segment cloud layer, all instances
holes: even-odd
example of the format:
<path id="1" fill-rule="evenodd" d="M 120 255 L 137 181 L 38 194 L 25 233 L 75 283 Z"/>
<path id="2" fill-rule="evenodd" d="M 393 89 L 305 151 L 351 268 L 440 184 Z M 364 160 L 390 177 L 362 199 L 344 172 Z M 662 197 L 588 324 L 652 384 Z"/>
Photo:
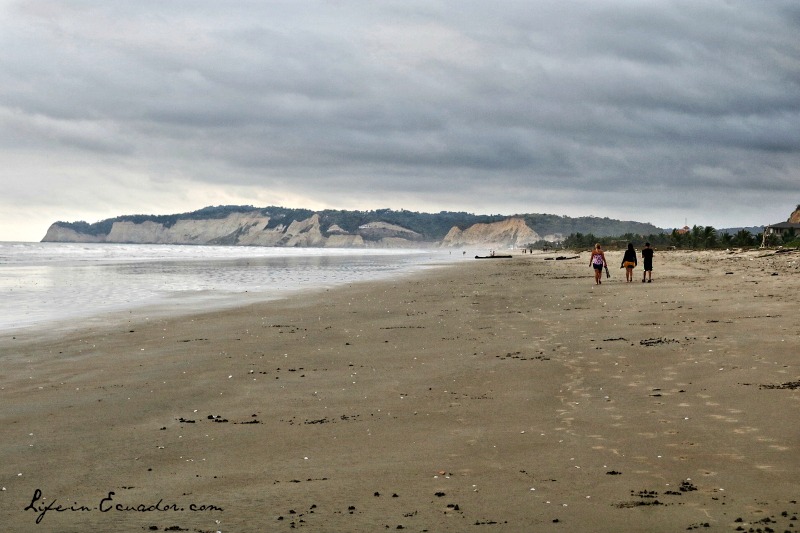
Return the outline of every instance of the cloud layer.
<path id="1" fill-rule="evenodd" d="M 10 239 L 20 216 L 44 215 L 48 220 L 96 219 L 135 212 L 178 212 L 221 203 L 281 204 L 301 207 L 441 209 L 493 213 L 542 212 L 633 219 L 668 226 L 697 223 L 724 226 L 764 224 L 785 219 L 800 200 L 800 7 L 796 1 L 749 2 L 727 1 L 444 2 L 411 0 L 380 2 L 328 1 L 219 2 L 210 0 L 49 2 L 21 0 L 0 2 L 0 148 L 4 189 L 0 237 Z"/>

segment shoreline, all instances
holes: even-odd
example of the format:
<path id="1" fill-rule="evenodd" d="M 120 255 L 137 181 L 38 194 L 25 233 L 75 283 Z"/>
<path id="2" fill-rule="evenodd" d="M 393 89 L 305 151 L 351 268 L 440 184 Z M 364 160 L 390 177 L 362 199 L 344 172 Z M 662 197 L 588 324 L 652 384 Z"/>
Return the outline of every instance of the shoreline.
<path id="1" fill-rule="evenodd" d="M 545 254 L 522 254 L 505 261 L 472 261 L 425 270 L 394 280 L 373 281 L 225 310 L 101 326 L 38 339 L 23 335 L 0 338 L 3 367 L 3 428 L 0 515 L 13 531 L 162 530 L 175 526 L 191 531 L 370 531 L 401 528 L 413 531 L 524 531 L 528 530 L 671 531 L 710 527 L 728 531 L 766 524 L 780 531 L 797 525 L 800 463 L 794 417 L 800 397 L 798 296 L 800 254 L 656 252 L 653 283 L 625 283 L 614 252 L 608 254 L 612 279 L 595 287 L 586 253 L 571 261 L 544 261 Z"/>
<path id="2" fill-rule="evenodd" d="M 0 272 L 9 276 L 10 281 L 3 292 L 10 303 L 0 316 L 0 335 L 25 331 L 39 332 L 54 329 L 63 332 L 77 325 L 116 320 L 139 320 L 145 317 L 192 314 L 197 309 L 225 309 L 252 303 L 293 297 L 304 292 L 330 288 L 355 282 L 383 279 L 456 261 L 447 252 L 422 250 L 351 251 L 344 249 L 303 249 L 299 256 L 294 249 L 277 256 L 274 249 L 265 254 L 237 255 L 238 249 L 211 247 L 200 255 L 188 256 L 186 250 L 166 253 L 157 249 L 168 245 L 120 245 L 108 253 L 109 245 L 97 244 L 95 252 L 76 258 L 75 253 L 37 258 L 41 253 L 37 251 L 12 259 Z M 127 249 L 136 246 L 143 247 L 129 259 Z M 198 247 L 177 246 L 173 248 L 197 250 Z M 77 253 L 85 253 L 81 246 Z"/>

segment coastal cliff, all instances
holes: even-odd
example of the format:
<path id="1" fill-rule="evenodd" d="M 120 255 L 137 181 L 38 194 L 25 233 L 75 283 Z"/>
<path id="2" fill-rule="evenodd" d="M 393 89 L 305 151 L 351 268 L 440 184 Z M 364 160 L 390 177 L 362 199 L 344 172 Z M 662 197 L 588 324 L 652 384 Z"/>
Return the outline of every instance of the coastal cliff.
<path id="1" fill-rule="evenodd" d="M 533 230 L 520 218 L 511 218 L 501 221 L 487 224 L 481 223 L 475 224 L 463 230 L 453 227 L 443 240 L 440 246 L 445 247 L 475 246 L 479 245 L 499 248 L 514 247 L 522 247 L 540 240 L 540 236 Z"/>
<path id="2" fill-rule="evenodd" d="M 280 224 L 270 227 L 270 219 L 257 212 L 244 213 L 232 213 L 221 219 L 180 219 L 170 226 L 150 220 L 137 223 L 132 221 L 114 221 L 107 235 L 93 235 L 80 232 L 57 223 L 52 224 L 42 242 L 91 242 L 153 244 L 266 246 L 301 247 L 365 247 L 400 248 L 438 245 L 442 247 L 485 246 L 501 248 L 522 247 L 540 239 L 539 235 L 525 224 L 522 219 L 514 218 L 492 223 L 480 223 L 472 225 L 463 230 L 453 227 L 440 243 L 425 242 L 419 233 L 397 225 L 381 222 L 373 222 L 359 226 L 357 234 L 350 234 L 338 227 L 322 228 L 319 215 L 315 214 L 306 219 L 292 221 L 287 225 Z"/>
<path id="3" fill-rule="evenodd" d="M 306 219 L 291 221 L 288 225 L 280 224 L 270 227 L 270 218 L 257 211 L 239 213 L 232 213 L 223 218 L 197 219 L 179 219 L 170 225 L 150 220 L 140 222 L 128 221 L 113 221 L 109 233 L 96 235 L 82 233 L 58 223 L 52 224 L 41 242 L 90 242 L 156 244 L 266 246 L 305 247 L 365 247 L 365 242 L 361 236 L 338 232 L 326 237 L 321 227 L 319 215 L 315 214 Z"/>
<path id="4" fill-rule="evenodd" d="M 301 247 L 406 248 L 481 246 L 501 249 L 526 246 L 539 241 L 559 241 L 563 234 L 579 231 L 612 234 L 628 232 L 655 233 L 661 230 L 649 224 L 588 217 L 572 218 L 553 215 L 477 215 L 461 212 L 419 213 L 402 210 L 350 211 L 331 210 L 317 211 L 276 207 L 257 208 L 252 206 L 215 206 L 187 213 L 171 215 L 127 215 L 92 223 L 82 222 L 54 222 L 41 242 L 123 243 L 146 244 L 214 245 Z"/>
<path id="5" fill-rule="evenodd" d="M 793 223 L 800 223 L 800 205 L 798 205 L 797 209 L 791 214 L 788 220 L 788 222 Z"/>
<path id="6" fill-rule="evenodd" d="M 105 243 L 206 245 L 272 246 L 281 247 L 393 248 L 430 247 L 441 243 L 404 226 L 379 220 L 345 219 L 351 227 L 349 231 L 338 223 L 324 223 L 320 214 L 307 211 L 266 210 L 256 209 L 243 210 L 232 208 L 207 208 L 198 212 L 172 216 L 138 216 L 122 217 L 93 224 L 57 222 L 51 225 L 42 242 L 82 242 Z M 483 232 L 495 241 L 500 232 Z M 473 238 L 471 242 L 479 243 L 479 239 Z"/>

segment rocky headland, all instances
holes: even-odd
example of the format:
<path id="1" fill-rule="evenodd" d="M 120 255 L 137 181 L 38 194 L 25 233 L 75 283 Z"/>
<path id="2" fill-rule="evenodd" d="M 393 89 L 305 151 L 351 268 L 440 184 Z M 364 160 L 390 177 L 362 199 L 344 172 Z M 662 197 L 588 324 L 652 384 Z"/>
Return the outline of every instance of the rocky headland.
<path id="1" fill-rule="evenodd" d="M 90 224 L 83 222 L 56 222 L 51 225 L 41 242 L 76 242 L 109 243 L 303 247 L 404 248 L 487 246 L 497 248 L 519 248 L 543 241 L 554 242 L 575 231 L 602 233 L 607 227 L 607 234 L 636 233 L 660 233 L 660 229 L 650 224 L 602 219 L 593 217 L 573 218 L 550 215 L 478 215 L 444 212 L 433 214 L 386 210 L 363 212 L 333 211 L 314 212 L 309 210 L 277 208 L 256 208 L 248 206 L 220 206 L 178 215 L 154 216 L 141 215 L 123 216 Z"/>

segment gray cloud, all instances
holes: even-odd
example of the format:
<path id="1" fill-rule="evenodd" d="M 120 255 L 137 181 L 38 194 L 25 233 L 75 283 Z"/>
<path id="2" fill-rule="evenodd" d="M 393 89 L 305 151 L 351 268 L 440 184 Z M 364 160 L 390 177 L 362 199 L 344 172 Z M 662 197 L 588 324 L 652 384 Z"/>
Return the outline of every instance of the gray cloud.
<path id="1" fill-rule="evenodd" d="M 128 2 L 114 1 L 71 3 L 7 0 L 0 3 L 0 151 L 16 163 L 6 170 L 8 180 L 29 181 L 31 189 L 48 187 L 61 159 L 77 188 L 87 185 L 83 210 L 90 219 L 106 178 L 112 191 L 141 188 L 143 179 L 176 187 L 243 188 L 241 195 L 283 192 L 304 203 L 349 208 L 465 209 L 481 212 L 541 211 L 575 215 L 602 196 L 590 212 L 669 225 L 693 210 L 698 223 L 724 225 L 768 223 L 784 218 L 796 203 L 800 171 L 800 9 L 794 1 L 760 3 L 739 1 L 583 2 L 378 2 Z M 121 196 L 116 214 L 147 211 Z M 139 189 L 132 197 L 147 202 Z"/>

